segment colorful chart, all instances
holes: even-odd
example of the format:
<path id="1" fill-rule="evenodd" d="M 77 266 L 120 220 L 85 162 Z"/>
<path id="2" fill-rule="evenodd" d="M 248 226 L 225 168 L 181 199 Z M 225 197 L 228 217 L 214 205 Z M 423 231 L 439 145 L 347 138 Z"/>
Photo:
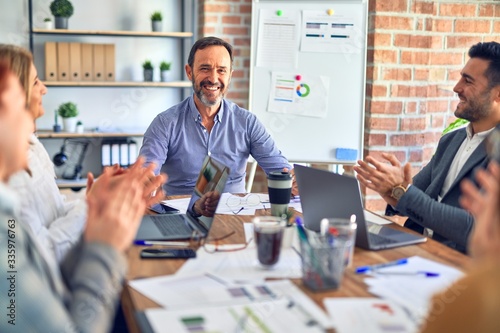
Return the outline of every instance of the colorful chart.
<path id="1" fill-rule="evenodd" d="M 310 92 L 310 88 L 307 84 L 303 83 L 302 83 L 296 87 L 296 92 L 298 96 L 303 98 L 308 96 Z"/>

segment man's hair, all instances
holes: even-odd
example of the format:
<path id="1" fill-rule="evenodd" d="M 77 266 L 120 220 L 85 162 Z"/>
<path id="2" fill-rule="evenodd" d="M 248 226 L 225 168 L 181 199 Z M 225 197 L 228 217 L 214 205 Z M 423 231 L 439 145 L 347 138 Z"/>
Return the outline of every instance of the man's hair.
<path id="1" fill-rule="evenodd" d="M 479 58 L 490 62 L 485 72 L 485 75 L 488 80 L 488 87 L 492 88 L 500 84 L 500 44 L 496 42 L 487 42 L 481 43 L 481 42 L 472 46 L 469 51 L 468 54 L 470 58 Z"/>
<path id="2" fill-rule="evenodd" d="M 194 64 L 194 59 L 196 51 L 204 49 L 211 46 L 221 46 L 225 47 L 229 54 L 231 62 L 231 68 L 233 61 L 233 50 L 231 45 L 225 41 L 221 39 L 216 37 L 211 36 L 209 37 L 205 37 L 200 39 L 193 45 L 189 54 L 188 61 L 188 65 L 192 68 Z"/>

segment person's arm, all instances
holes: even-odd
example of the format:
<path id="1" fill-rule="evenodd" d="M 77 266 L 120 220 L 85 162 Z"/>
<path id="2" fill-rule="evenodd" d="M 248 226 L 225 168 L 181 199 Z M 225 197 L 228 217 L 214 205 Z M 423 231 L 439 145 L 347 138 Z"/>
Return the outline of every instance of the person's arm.
<path id="1" fill-rule="evenodd" d="M 266 173 L 266 174 L 272 171 L 280 171 L 284 168 L 292 169 L 292 167 L 277 147 L 274 141 L 260 121 L 254 116 L 249 119 L 248 132 L 250 143 L 250 153 Z"/>
<path id="2" fill-rule="evenodd" d="M 159 174 L 162 166 L 165 162 L 168 156 L 169 135 L 167 127 L 160 115 L 157 115 L 144 134 L 143 143 L 140 149 L 139 155 L 144 157 L 146 159 L 146 163 L 155 163 L 156 165 L 154 172 L 157 176 Z"/>

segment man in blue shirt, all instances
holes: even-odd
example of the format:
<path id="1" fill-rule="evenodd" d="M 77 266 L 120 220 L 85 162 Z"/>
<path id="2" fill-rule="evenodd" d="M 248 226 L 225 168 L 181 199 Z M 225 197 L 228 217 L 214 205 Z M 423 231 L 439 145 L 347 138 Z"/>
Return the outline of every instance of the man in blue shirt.
<path id="1" fill-rule="evenodd" d="M 188 78 L 192 81 L 194 94 L 180 103 L 157 115 L 145 133 L 140 153 L 149 162 L 155 162 L 159 167 L 154 171 L 166 173 L 170 176 L 164 188 L 169 195 L 191 194 L 204 159 L 207 154 L 231 168 L 230 173 L 224 192 L 240 193 L 245 192 L 245 176 L 247 160 L 250 153 L 266 173 L 292 167 L 276 146 L 274 141 L 254 114 L 225 99 L 232 73 L 233 54 L 231 45 L 217 37 L 206 37 L 197 41 L 192 47 L 185 70 Z"/>

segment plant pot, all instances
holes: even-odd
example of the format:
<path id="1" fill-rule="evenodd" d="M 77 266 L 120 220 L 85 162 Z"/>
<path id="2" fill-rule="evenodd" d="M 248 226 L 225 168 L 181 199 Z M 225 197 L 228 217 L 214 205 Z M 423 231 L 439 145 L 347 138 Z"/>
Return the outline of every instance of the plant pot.
<path id="1" fill-rule="evenodd" d="M 80 133 L 78 134 L 84 133 L 84 127 L 81 123 L 80 125 L 76 125 L 76 133 Z"/>
<path id="2" fill-rule="evenodd" d="M 45 21 L 44 23 L 45 29 L 49 30 L 53 29 L 53 22 L 51 21 Z"/>
<path id="3" fill-rule="evenodd" d="M 65 132 L 69 132 L 74 133 L 76 130 L 77 117 L 71 117 L 69 118 L 63 118 L 63 128 Z"/>
<path id="4" fill-rule="evenodd" d="M 151 69 L 145 69 L 144 72 L 144 81 L 147 82 L 152 82 L 153 80 L 153 70 Z"/>
<path id="5" fill-rule="evenodd" d="M 152 21 L 152 31 L 154 32 L 158 32 L 162 31 L 162 21 Z"/>
<path id="6" fill-rule="evenodd" d="M 58 29 L 68 29 L 68 17 L 55 17 L 55 28 Z"/>
<path id="7" fill-rule="evenodd" d="M 169 74 L 168 76 L 169 71 L 165 70 L 163 71 L 161 71 L 160 74 L 161 78 L 161 82 L 167 82 L 168 80 L 168 78 Z"/>

